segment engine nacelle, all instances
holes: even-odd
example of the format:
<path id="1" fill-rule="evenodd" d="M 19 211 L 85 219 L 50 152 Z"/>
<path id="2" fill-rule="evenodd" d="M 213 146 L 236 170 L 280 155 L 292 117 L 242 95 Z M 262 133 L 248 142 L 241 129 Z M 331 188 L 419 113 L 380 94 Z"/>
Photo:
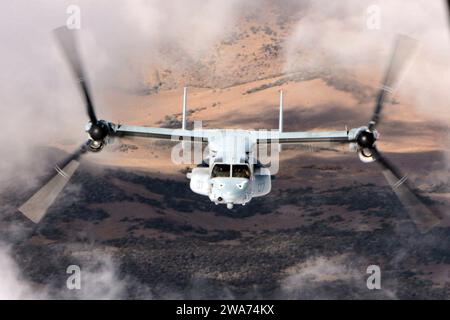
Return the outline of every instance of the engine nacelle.
<path id="1" fill-rule="evenodd" d="M 188 178 L 190 178 L 190 187 L 192 191 L 196 193 L 202 195 L 207 196 L 209 195 L 210 187 L 210 179 L 209 168 L 207 167 L 197 167 L 199 168 L 194 168 L 191 173 L 188 174 Z"/>
<path id="2" fill-rule="evenodd" d="M 106 144 L 106 140 L 101 141 L 91 140 L 90 141 L 88 145 L 89 151 L 94 152 L 98 152 L 102 150 Z"/>
<path id="3" fill-rule="evenodd" d="M 350 144 L 350 151 L 357 152 L 360 160 L 365 163 L 370 163 L 376 161 L 376 159 L 372 153 L 371 149 L 375 147 L 377 139 L 379 138 L 379 133 L 375 130 L 371 131 L 366 127 L 362 127 L 355 129 L 350 130 L 350 137 L 356 141 Z"/>
<path id="4" fill-rule="evenodd" d="M 85 127 L 85 130 L 88 134 L 90 138 L 90 143 L 89 141 L 88 147 L 91 152 L 100 152 L 107 143 L 109 139 L 109 134 L 112 130 L 111 124 L 104 120 L 100 120 L 96 123 L 89 122 Z"/>
<path id="5" fill-rule="evenodd" d="M 363 148 L 365 149 L 360 149 L 358 152 L 359 159 L 363 162 L 366 163 L 371 163 L 377 160 L 375 158 L 370 150 L 371 149 Z"/>

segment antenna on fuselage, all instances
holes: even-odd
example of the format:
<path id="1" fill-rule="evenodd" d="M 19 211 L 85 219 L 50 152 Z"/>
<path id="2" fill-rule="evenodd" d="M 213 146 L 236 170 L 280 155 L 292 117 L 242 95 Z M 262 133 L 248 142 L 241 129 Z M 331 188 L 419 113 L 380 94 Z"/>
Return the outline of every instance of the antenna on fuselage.
<path id="1" fill-rule="evenodd" d="M 283 92 L 284 91 L 280 90 L 279 114 L 279 132 L 283 132 Z"/>
<path id="2" fill-rule="evenodd" d="M 187 124 L 186 117 L 187 99 L 187 92 L 188 88 L 186 87 L 184 87 L 183 98 L 182 116 L 182 130 L 186 130 L 186 122 Z"/>

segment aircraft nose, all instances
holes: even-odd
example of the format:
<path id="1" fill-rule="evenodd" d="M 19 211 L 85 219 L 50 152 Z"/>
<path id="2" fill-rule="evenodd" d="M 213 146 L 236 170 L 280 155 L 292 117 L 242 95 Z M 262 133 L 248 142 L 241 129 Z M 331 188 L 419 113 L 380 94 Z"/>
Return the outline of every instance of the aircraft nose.
<path id="1" fill-rule="evenodd" d="M 220 203 L 226 203 L 228 207 L 234 203 L 240 203 L 245 201 L 246 197 L 246 191 L 248 187 L 248 180 L 242 179 L 223 179 L 214 182 L 213 187 L 213 194 L 215 199 Z"/>

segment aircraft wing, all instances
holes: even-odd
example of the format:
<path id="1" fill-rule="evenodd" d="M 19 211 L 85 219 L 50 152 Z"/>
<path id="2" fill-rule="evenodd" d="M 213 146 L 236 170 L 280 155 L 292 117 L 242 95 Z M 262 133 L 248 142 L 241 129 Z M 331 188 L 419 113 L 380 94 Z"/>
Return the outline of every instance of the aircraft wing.
<path id="1" fill-rule="evenodd" d="M 165 139 L 175 141 L 182 140 L 203 141 L 207 141 L 209 134 L 208 130 L 198 130 L 172 129 L 168 128 L 146 127 L 142 126 L 120 125 L 115 125 L 113 135 L 120 137 L 142 137 L 160 139 Z"/>
<path id="2" fill-rule="evenodd" d="M 316 132 L 312 131 L 294 132 L 273 132 L 273 131 L 266 134 L 261 134 L 257 132 L 256 135 L 258 136 L 257 141 L 258 144 L 270 143 L 289 144 L 297 144 L 320 143 L 324 142 L 329 143 L 349 143 L 354 141 L 353 133 L 346 131 Z"/>
<path id="3" fill-rule="evenodd" d="M 272 143 L 287 144 L 318 144 L 322 143 L 337 144 L 342 144 L 354 142 L 354 135 L 352 131 L 341 131 L 319 132 L 310 131 L 296 132 L 253 131 L 252 130 L 251 135 L 256 138 L 257 144 L 268 144 Z M 170 140 L 174 141 L 185 140 L 206 142 L 212 136 L 216 130 L 193 130 L 177 129 L 150 127 L 124 125 L 114 125 L 114 135 L 120 137 L 141 137 Z"/>

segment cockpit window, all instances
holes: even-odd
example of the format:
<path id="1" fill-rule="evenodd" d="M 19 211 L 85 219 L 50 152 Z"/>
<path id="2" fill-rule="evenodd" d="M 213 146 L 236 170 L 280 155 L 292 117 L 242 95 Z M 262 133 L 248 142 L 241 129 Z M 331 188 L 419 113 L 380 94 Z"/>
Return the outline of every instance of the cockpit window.
<path id="1" fill-rule="evenodd" d="M 232 170 L 232 177 L 241 178 L 245 178 L 249 179 L 250 177 L 250 170 L 248 166 L 246 165 L 233 165 Z"/>
<path id="2" fill-rule="evenodd" d="M 230 177 L 230 165 L 226 164 L 216 164 L 213 169 L 212 172 L 212 178 L 219 177 Z"/>

